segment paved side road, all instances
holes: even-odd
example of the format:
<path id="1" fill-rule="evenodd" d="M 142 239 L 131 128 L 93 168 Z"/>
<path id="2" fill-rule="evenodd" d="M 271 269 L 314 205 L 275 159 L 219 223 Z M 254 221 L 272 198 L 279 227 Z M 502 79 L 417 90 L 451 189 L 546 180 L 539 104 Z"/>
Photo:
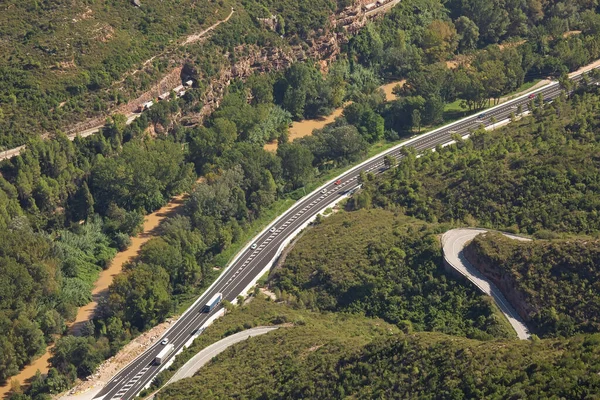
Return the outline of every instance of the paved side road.
<path id="1" fill-rule="evenodd" d="M 526 340 L 530 338 L 530 333 L 524 322 L 504 296 L 501 291 L 476 268 L 468 261 L 464 255 L 464 247 L 478 235 L 488 231 L 484 229 L 454 229 L 445 233 L 442 237 L 442 244 L 444 257 L 448 264 L 472 282 L 482 291 L 493 298 L 497 305 L 507 318 L 516 332 L 519 339 Z M 511 239 L 527 241 L 531 239 L 529 239 L 507 234 L 503 234 Z"/>
<path id="2" fill-rule="evenodd" d="M 210 361 L 216 356 L 224 351 L 231 346 L 237 343 L 248 339 L 248 338 L 265 334 L 279 328 L 278 326 L 270 326 L 266 327 L 258 327 L 242 331 L 227 337 L 205 348 L 198 353 L 179 369 L 173 377 L 169 380 L 167 384 L 173 383 L 185 378 L 192 377 L 196 372 Z"/>

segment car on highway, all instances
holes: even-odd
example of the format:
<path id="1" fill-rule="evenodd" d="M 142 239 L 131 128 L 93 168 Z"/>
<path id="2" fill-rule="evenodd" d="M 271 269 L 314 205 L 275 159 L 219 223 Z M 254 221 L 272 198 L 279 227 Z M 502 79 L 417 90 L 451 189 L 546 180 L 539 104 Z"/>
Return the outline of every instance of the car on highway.
<path id="1" fill-rule="evenodd" d="M 535 98 L 537 96 L 535 95 L 537 94 L 533 93 L 529 95 L 528 98 L 531 99 Z"/>
<path id="2" fill-rule="evenodd" d="M 257 244 L 255 243 L 251 245 L 251 249 L 253 249 L 253 250 L 257 248 Z"/>
<path id="3" fill-rule="evenodd" d="M 487 113 L 483 113 L 479 115 L 478 118 L 482 119 L 487 117 Z"/>
<path id="4" fill-rule="evenodd" d="M 169 338 L 166 338 L 162 340 L 161 343 L 163 345 L 167 345 L 169 341 Z"/>
<path id="5" fill-rule="evenodd" d="M 268 231 L 272 233 L 276 232 L 276 228 L 274 227 L 273 227 Z"/>
<path id="6" fill-rule="evenodd" d="M 337 185 L 341 184 L 341 180 L 339 179 L 335 181 L 335 185 Z"/>

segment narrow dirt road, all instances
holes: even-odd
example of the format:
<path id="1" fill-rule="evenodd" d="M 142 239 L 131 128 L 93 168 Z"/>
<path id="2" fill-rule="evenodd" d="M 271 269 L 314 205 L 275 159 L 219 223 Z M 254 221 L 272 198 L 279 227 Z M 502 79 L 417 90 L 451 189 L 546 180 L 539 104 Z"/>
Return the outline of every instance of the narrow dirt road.
<path id="1" fill-rule="evenodd" d="M 213 30 L 221 24 L 227 22 L 232 16 L 234 12 L 234 10 L 232 6 L 230 14 L 223 20 L 219 21 L 206 29 L 205 30 L 193 35 L 188 36 L 185 41 L 183 41 L 182 45 L 186 45 L 197 41 L 204 37 L 205 35 Z"/>

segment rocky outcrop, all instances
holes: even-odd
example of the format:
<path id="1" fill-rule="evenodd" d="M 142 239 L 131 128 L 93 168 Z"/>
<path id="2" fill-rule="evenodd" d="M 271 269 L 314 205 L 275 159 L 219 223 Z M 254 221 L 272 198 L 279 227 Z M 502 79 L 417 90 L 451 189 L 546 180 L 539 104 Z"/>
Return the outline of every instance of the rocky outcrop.
<path id="1" fill-rule="evenodd" d="M 219 72 L 218 76 L 211 79 L 200 101 L 202 105 L 200 112 L 184 117 L 181 122 L 187 125 L 199 124 L 218 107 L 224 95 L 227 86 L 235 79 L 244 79 L 256 72 L 261 73 L 279 70 L 289 67 L 292 63 L 310 59 L 318 61 L 322 71 L 327 71 L 329 64 L 339 56 L 342 45 L 348 42 L 349 38 L 367 24 L 369 20 L 384 14 L 401 0 L 357 0 L 354 4 L 330 16 L 329 27 L 316 31 L 301 45 L 296 45 L 285 48 L 275 47 L 239 46 L 234 49 L 233 54 L 224 54 L 226 67 Z M 158 83 L 135 99 L 112 110 L 111 114 L 118 113 L 130 116 L 143 104 L 180 85 L 183 79 L 198 75 L 189 64 L 182 65 L 171 69 Z M 91 128 L 103 126 L 106 116 L 100 116 L 71 126 L 65 133 L 73 135 Z M 275 31 L 278 17 L 274 15 L 258 22 Z M 230 64 L 230 59 L 237 60 Z"/>
<path id="2" fill-rule="evenodd" d="M 476 247 L 471 243 L 464 248 L 464 254 L 468 261 L 499 288 L 502 293 L 515 309 L 521 318 L 527 322 L 531 321 L 531 317 L 538 311 L 531 305 L 527 295 L 519 290 L 515 277 L 503 269 L 492 265 L 486 257 L 478 252 Z"/>
<path id="3" fill-rule="evenodd" d="M 381 0 L 374 2 L 366 0 L 359 0 L 353 5 L 330 17 L 330 29 L 321 29 L 313 33 L 310 38 L 305 40 L 306 45 L 296 45 L 286 49 L 275 47 L 239 46 L 234 49 L 234 53 L 236 62 L 222 70 L 217 78 L 211 80 L 202 99 L 203 106 L 198 114 L 185 116 L 184 124 L 189 125 L 200 123 L 218 107 L 228 85 L 235 79 L 244 79 L 257 72 L 262 73 L 280 70 L 288 67 L 295 62 L 311 59 L 319 61 L 322 70 L 326 71 L 330 63 L 336 60 L 340 53 L 342 45 L 348 42 L 350 36 L 366 25 L 368 21 L 386 12 L 401 0 Z M 232 58 L 230 54 L 225 54 L 226 59 Z M 274 15 L 269 21 L 277 21 Z"/>

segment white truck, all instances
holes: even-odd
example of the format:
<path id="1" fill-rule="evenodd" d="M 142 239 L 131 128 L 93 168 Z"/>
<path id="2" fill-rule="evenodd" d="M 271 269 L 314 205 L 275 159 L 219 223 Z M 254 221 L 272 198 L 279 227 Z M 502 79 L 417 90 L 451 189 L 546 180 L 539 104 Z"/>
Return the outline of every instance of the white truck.
<path id="1" fill-rule="evenodd" d="M 210 312 L 221 302 L 222 298 L 222 293 L 216 293 L 205 305 L 202 310 L 202 312 L 206 312 L 206 313 Z"/>
<path id="2" fill-rule="evenodd" d="M 168 344 L 163 348 L 155 358 L 155 364 L 158 365 L 162 364 L 165 359 L 172 353 L 174 349 L 174 345 L 172 344 Z"/>

